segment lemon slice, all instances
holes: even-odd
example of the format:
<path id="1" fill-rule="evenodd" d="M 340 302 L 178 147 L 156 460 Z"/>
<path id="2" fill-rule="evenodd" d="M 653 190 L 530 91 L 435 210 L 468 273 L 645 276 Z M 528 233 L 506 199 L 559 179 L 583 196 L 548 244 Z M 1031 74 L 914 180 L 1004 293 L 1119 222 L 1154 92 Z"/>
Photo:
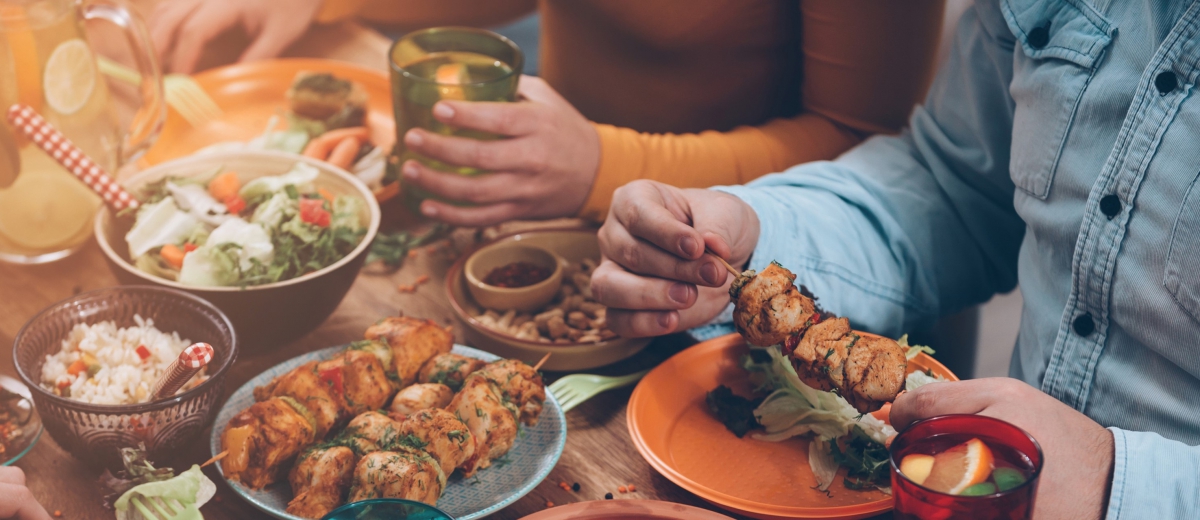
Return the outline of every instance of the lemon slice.
<path id="1" fill-rule="evenodd" d="M 81 109 L 91 97 L 96 85 L 96 64 L 91 50 L 87 43 L 77 38 L 64 41 L 55 48 L 47 61 L 43 74 L 44 93 L 46 101 L 52 109 L 63 115 L 73 114 Z"/>
<path id="2" fill-rule="evenodd" d="M 44 249 L 67 245 L 89 225 L 98 204 L 97 199 L 83 184 L 64 171 L 53 171 L 57 164 L 30 145 L 24 149 L 23 154 L 28 170 L 21 175 L 9 190 L 0 190 L 0 235 L 23 247 L 33 249 Z M 34 151 L 42 157 L 31 156 Z"/>

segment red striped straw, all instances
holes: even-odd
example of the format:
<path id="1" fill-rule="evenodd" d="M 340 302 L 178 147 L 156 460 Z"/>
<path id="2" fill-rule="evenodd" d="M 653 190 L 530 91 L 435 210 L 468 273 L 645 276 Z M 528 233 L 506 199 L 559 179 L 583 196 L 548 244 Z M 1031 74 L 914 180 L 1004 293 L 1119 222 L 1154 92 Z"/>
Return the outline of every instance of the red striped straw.
<path id="1" fill-rule="evenodd" d="M 90 187 L 116 212 L 128 209 L 137 209 L 139 202 L 74 144 L 31 108 L 21 104 L 14 104 L 8 110 L 6 120 L 65 168 Z"/>
<path id="2" fill-rule="evenodd" d="M 212 346 L 206 343 L 200 342 L 191 345 L 183 350 L 178 358 L 168 367 L 165 375 L 156 382 L 151 393 L 152 401 L 173 396 L 181 388 L 197 373 L 205 367 L 213 359 L 215 352 Z"/>

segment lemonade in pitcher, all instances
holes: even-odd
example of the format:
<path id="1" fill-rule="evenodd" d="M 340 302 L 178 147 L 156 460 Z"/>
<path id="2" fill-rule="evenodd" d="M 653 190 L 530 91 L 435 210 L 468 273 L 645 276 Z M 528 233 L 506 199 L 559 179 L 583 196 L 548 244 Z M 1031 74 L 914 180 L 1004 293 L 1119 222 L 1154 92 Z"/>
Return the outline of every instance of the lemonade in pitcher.
<path id="1" fill-rule="evenodd" d="M 17 102 L 32 107 L 105 170 L 115 173 L 123 158 L 123 149 L 129 146 L 119 128 L 106 85 L 97 68 L 96 58 L 83 30 L 84 18 L 109 18 L 116 12 L 119 24 L 128 24 L 126 11 L 107 5 L 90 8 L 87 2 L 79 3 L 67 0 L 0 0 L 0 114 Z M 91 219 L 102 201 L 91 190 L 10 125 L 0 121 L 0 260 L 21 263 L 41 263 L 64 257 L 82 245 L 91 235 Z M 152 81 L 160 81 L 155 67 L 151 67 Z"/>

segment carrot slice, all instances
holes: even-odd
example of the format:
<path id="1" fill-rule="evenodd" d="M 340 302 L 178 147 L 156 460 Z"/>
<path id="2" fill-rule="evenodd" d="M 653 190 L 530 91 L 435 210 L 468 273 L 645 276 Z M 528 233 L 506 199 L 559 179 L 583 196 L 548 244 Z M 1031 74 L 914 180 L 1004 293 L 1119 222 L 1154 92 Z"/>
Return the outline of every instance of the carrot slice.
<path id="1" fill-rule="evenodd" d="M 240 182 L 236 172 L 232 171 L 226 171 L 211 180 L 208 186 L 208 191 L 213 197 L 219 201 L 225 201 L 237 195 L 240 188 Z"/>
<path id="2" fill-rule="evenodd" d="M 168 244 L 161 247 L 160 254 L 168 264 L 177 269 L 181 269 L 186 252 L 184 250 L 173 244 Z"/>
<path id="3" fill-rule="evenodd" d="M 339 143 L 345 139 L 351 137 L 357 138 L 361 141 L 366 141 L 369 136 L 369 130 L 365 127 L 350 127 L 332 130 L 320 135 L 309 141 L 302 154 L 307 157 L 315 158 L 321 160 L 325 160 Z"/>
<path id="4" fill-rule="evenodd" d="M 352 165 L 355 157 L 356 157 L 361 146 L 361 140 L 356 137 L 351 136 L 345 138 L 336 145 L 326 160 L 329 163 L 343 169 L 349 169 Z"/>
<path id="5" fill-rule="evenodd" d="M 328 201 L 331 207 L 334 203 L 336 198 L 334 194 L 328 190 L 324 188 L 318 188 L 317 191 L 318 195 L 327 201 Z"/>

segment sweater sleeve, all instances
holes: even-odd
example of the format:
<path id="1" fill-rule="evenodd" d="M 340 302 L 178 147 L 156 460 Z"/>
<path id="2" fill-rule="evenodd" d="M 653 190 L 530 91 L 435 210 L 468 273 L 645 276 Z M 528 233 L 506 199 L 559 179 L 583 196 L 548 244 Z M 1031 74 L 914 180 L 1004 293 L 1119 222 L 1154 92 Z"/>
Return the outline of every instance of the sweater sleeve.
<path id="1" fill-rule="evenodd" d="M 915 103 L 925 94 L 933 70 L 943 8 L 942 0 L 879 3 L 869 0 L 852 0 L 833 2 L 801 2 L 803 80 L 801 86 L 802 112 L 794 117 L 774 119 L 757 126 L 742 126 L 727 132 L 710 131 L 693 134 L 652 134 L 606 125 L 595 124 L 602 147 L 601 160 L 591 192 L 580 215 L 598 220 L 606 214 L 613 190 L 630 181 L 644 177 L 682 187 L 705 187 L 724 184 L 740 184 L 803 162 L 830 159 L 858 143 L 867 134 L 896 132 L 902 127 Z"/>
<path id="2" fill-rule="evenodd" d="M 453 25 L 483 27 L 499 25 L 516 19 L 535 10 L 537 6 L 537 0 L 489 0 L 485 3 L 474 0 L 325 0 L 316 18 L 317 23 L 330 23 L 353 17 L 390 28 L 405 31 L 443 25 Z"/>

